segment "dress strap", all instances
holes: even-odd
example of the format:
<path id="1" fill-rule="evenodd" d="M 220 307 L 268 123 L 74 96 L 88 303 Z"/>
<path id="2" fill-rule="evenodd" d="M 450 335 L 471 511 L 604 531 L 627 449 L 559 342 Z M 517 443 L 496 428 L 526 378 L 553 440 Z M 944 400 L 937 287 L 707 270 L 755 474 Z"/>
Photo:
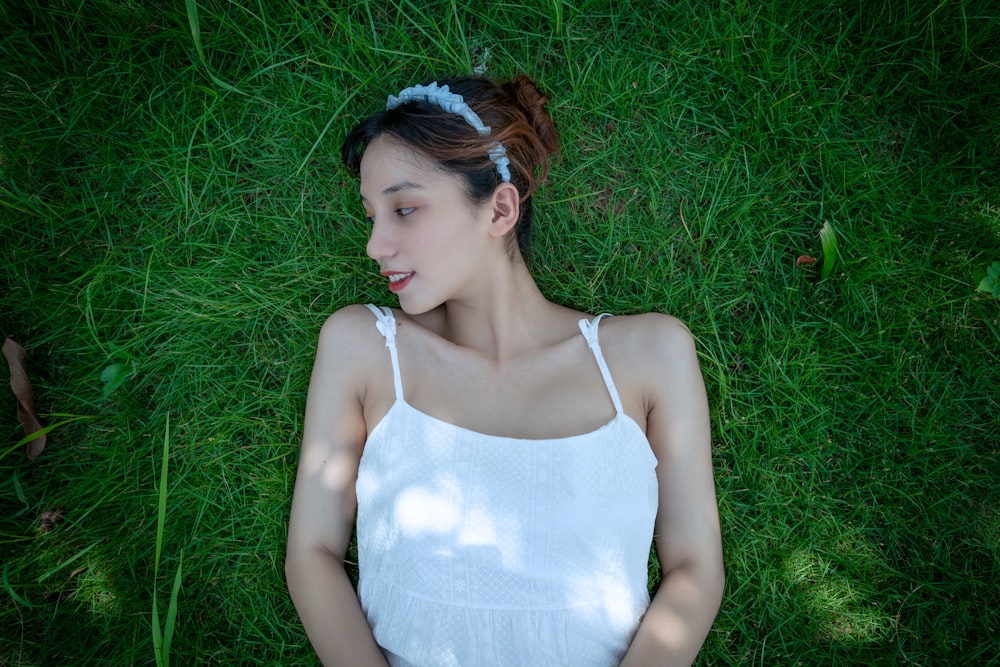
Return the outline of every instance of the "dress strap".
<path id="1" fill-rule="evenodd" d="M 396 398 L 398 400 L 403 400 L 403 390 L 398 361 L 398 356 L 395 339 L 396 329 L 396 322 L 390 308 L 386 307 L 380 309 L 371 304 L 366 304 L 367 308 L 377 317 L 376 327 L 386 340 L 386 346 L 389 350 L 393 372 L 393 376 Z"/>
<path id="2" fill-rule="evenodd" d="M 603 378 L 616 410 L 619 414 L 623 413 L 623 407 L 617 390 L 603 356 L 600 346 L 598 336 L 598 326 L 601 319 L 611 314 L 603 313 L 592 320 L 580 319 L 579 325 L 584 337 L 592 351 L 602 374 Z"/>

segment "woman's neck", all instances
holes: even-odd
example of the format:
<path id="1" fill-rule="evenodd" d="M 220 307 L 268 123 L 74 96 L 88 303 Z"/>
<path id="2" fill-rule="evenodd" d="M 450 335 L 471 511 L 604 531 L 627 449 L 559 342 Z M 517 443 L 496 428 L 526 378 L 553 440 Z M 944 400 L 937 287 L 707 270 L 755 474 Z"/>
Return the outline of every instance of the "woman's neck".
<path id="1" fill-rule="evenodd" d="M 519 255 L 512 262 L 491 272 L 489 277 L 469 295 L 448 301 L 443 305 L 439 333 L 456 345 L 476 350 L 499 364 L 552 343 L 551 316 L 553 309 L 559 309 L 543 296 Z"/>

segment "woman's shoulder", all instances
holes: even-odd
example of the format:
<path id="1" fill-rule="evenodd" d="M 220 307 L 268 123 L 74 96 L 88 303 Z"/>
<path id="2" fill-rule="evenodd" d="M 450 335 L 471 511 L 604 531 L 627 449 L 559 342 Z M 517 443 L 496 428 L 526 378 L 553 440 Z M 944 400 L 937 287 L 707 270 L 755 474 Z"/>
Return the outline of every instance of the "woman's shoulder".
<path id="1" fill-rule="evenodd" d="M 377 318 L 367 305 L 359 304 L 352 304 L 340 308 L 328 316 L 323 325 L 324 333 L 329 330 L 340 334 L 363 333 L 366 329 L 377 333 L 376 324 Z"/>
<path id="2" fill-rule="evenodd" d="M 687 325 L 677 317 L 659 312 L 648 312 L 640 314 L 621 315 L 605 319 L 601 322 L 602 342 L 605 338 L 612 344 L 633 350 L 639 354 L 643 351 L 664 346 L 687 345 L 693 338 Z"/>
<path id="3" fill-rule="evenodd" d="M 659 385 L 666 378 L 682 379 L 698 366 L 694 339 L 687 325 L 677 317 L 657 312 L 649 312 L 640 314 L 615 316 L 602 320 L 600 327 L 601 346 L 610 364 L 624 372 L 624 376 L 634 378 L 646 386 Z"/>
<path id="4" fill-rule="evenodd" d="M 321 351 L 327 351 L 343 359 L 365 361 L 368 355 L 375 354 L 384 349 L 385 339 L 376 326 L 377 319 L 375 315 L 367 306 L 360 304 L 353 304 L 341 308 L 329 315 L 323 324 L 319 336 L 318 346 Z"/>

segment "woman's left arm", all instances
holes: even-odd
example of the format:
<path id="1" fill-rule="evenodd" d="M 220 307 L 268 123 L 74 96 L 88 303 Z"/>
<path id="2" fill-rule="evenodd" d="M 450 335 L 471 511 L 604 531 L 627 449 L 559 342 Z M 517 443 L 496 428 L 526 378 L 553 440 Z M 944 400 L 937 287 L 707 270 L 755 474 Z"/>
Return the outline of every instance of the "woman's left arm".
<path id="1" fill-rule="evenodd" d="M 720 529 L 712 466 L 709 414 L 706 392 L 692 337 L 686 326 L 676 318 L 660 315 L 644 315 L 640 324 L 641 345 L 645 359 L 643 378 L 647 413 L 646 435 L 658 460 L 657 472 L 659 492 L 654 541 L 664 577 L 639 627 L 621 667 L 642 667 L 656 665 L 690 665 L 695 659 L 718 612 L 724 588 L 724 574 Z"/>

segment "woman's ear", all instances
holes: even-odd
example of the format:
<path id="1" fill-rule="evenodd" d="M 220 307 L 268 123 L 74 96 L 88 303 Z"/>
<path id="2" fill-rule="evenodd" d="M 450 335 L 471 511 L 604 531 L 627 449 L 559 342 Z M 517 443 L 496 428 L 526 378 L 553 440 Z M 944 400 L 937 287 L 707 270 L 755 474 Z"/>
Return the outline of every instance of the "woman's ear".
<path id="1" fill-rule="evenodd" d="M 500 183 L 494 191 L 491 201 L 492 211 L 492 217 L 489 232 L 490 236 L 496 238 L 505 237 L 514 227 L 518 221 L 520 197 L 516 187 L 510 183 Z"/>

